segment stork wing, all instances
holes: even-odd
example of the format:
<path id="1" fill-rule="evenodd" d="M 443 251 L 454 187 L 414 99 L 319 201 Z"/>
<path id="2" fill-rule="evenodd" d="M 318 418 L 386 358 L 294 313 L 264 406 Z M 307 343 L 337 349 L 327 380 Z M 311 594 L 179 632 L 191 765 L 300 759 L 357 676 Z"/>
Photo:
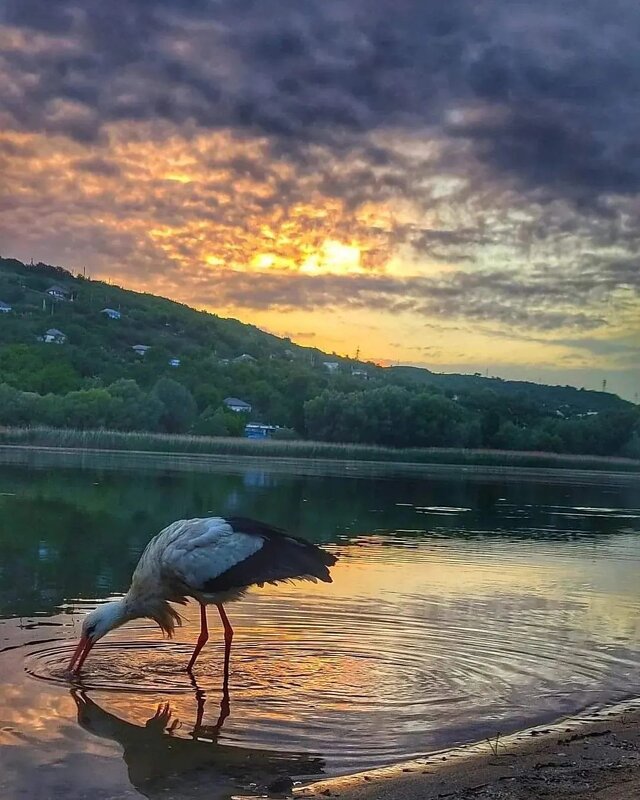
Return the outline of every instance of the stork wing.
<path id="1" fill-rule="evenodd" d="M 260 522 L 246 518 L 236 517 L 227 520 L 237 536 L 249 536 L 260 541 L 261 545 L 255 552 L 231 566 L 225 571 L 207 581 L 203 590 L 212 593 L 223 592 L 239 587 L 297 579 L 305 580 L 331 582 L 328 567 L 333 565 L 337 560 L 335 556 L 304 540 L 290 535 L 281 530 Z"/>
<path id="2" fill-rule="evenodd" d="M 235 531 L 225 519 L 218 517 L 201 519 L 181 520 L 172 524 L 156 537 L 160 546 L 159 558 L 162 575 L 172 584 L 179 584 L 186 589 L 207 593 L 207 585 L 263 548 L 264 540 L 259 537 Z"/>
<path id="3" fill-rule="evenodd" d="M 310 543 L 265 524 L 250 519 L 213 517 L 209 518 L 177 521 L 165 529 L 149 544 L 136 571 L 141 579 L 146 569 L 158 568 L 163 581 L 184 594 L 196 593 L 215 594 L 254 585 L 294 579 L 331 581 L 328 568 L 335 563 L 336 557 Z"/>

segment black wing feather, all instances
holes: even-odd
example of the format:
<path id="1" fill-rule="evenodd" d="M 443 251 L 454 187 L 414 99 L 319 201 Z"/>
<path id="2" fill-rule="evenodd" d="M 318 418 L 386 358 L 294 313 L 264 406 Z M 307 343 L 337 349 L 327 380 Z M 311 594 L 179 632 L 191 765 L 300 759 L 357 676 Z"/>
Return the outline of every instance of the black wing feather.
<path id="1" fill-rule="evenodd" d="M 283 530 L 255 520 L 239 517 L 233 517 L 226 520 L 234 531 L 260 537 L 264 542 L 263 546 L 255 553 L 204 584 L 200 591 L 213 594 L 256 584 L 273 583 L 297 578 L 311 580 L 318 579 L 324 582 L 332 582 L 328 567 L 336 563 L 338 557 L 300 538 L 290 535 Z"/>

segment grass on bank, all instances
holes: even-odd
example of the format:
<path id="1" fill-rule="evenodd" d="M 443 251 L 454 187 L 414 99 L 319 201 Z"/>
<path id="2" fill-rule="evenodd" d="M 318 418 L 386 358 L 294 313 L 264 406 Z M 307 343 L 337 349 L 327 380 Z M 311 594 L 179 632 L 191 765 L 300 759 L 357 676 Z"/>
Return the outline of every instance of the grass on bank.
<path id="1" fill-rule="evenodd" d="M 218 438 L 202 436 L 125 432 L 105 430 L 86 430 L 39 428 L 0 428 L 0 445 L 37 446 L 97 450 L 123 450 L 222 456 L 231 455 L 266 457 L 438 464 L 480 465 L 588 469 L 602 469 L 622 471 L 640 471 L 640 460 L 623 458 L 500 450 L 449 448 L 415 448 L 397 449 L 368 445 L 331 443 L 300 440 L 289 441 L 267 440 L 261 441 L 238 438 Z"/>

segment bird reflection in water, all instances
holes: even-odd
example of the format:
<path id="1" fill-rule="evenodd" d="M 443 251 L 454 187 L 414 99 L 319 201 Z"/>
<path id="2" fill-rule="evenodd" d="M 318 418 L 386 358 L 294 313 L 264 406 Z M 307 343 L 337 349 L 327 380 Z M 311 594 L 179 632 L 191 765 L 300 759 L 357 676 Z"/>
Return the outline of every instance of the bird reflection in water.
<path id="1" fill-rule="evenodd" d="M 263 793 L 270 788 L 287 787 L 293 778 L 323 774 L 325 763 L 322 758 L 308 754 L 232 746 L 218 743 L 218 736 L 230 712 L 228 687 L 224 687 L 218 717 L 214 724 L 204 724 L 206 695 L 193 681 L 196 704 L 195 722 L 188 739 L 173 734 L 183 725 L 173 716 L 169 702 L 159 705 L 155 714 L 142 725 L 133 724 L 107 711 L 77 687 L 70 691 L 77 708 L 77 719 L 81 727 L 95 736 L 115 741 L 121 745 L 131 784 L 143 795 L 151 799 L 170 796 L 173 791 L 182 798 L 226 798 L 241 789 L 246 793 Z"/>

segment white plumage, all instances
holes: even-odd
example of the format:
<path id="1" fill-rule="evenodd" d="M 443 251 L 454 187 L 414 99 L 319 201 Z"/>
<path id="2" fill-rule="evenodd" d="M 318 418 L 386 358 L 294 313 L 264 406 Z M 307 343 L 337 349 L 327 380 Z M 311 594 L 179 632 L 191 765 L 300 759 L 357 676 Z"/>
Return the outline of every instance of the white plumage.
<path id="1" fill-rule="evenodd" d="M 192 597 L 201 605 L 201 632 L 187 669 L 191 669 L 208 636 L 206 604 L 216 604 L 225 630 L 225 682 L 228 677 L 230 647 L 233 631 L 222 604 L 240 597 L 250 586 L 296 579 L 331 582 L 328 568 L 335 563 L 336 557 L 320 548 L 263 523 L 250 519 L 213 517 L 175 521 L 151 540 L 142 555 L 132 577 L 131 587 L 123 598 L 100 606 L 85 617 L 80 641 L 70 662 L 70 669 L 78 671 L 95 643 L 110 630 L 138 617 L 148 617 L 155 620 L 163 631 L 170 637 L 182 619 L 170 603 L 184 604 Z"/>
<path id="2" fill-rule="evenodd" d="M 255 553 L 263 547 L 265 539 L 234 530 L 223 517 L 207 518 L 175 521 L 149 542 L 133 574 L 131 591 L 143 593 L 151 581 L 155 585 L 161 582 L 174 586 L 185 586 L 197 591 L 206 584 Z"/>

